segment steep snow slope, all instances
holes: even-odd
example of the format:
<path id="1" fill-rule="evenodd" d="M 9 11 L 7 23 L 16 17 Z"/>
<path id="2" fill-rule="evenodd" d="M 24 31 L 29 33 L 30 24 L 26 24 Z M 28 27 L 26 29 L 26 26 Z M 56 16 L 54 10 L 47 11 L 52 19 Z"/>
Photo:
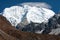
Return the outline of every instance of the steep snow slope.
<path id="1" fill-rule="evenodd" d="M 49 18 L 53 17 L 55 13 L 51 10 L 44 8 L 31 7 L 28 11 L 27 16 L 28 23 L 29 22 L 33 21 L 31 22 L 38 23 L 47 22 Z"/>

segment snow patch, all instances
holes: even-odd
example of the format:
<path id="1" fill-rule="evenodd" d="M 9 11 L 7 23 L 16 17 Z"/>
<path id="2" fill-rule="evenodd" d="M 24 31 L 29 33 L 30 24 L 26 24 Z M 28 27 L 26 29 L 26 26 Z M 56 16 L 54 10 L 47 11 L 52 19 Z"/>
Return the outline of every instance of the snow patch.
<path id="1" fill-rule="evenodd" d="M 52 29 L 52 30 L 49 34 L 59 35 L 60 33 L 60 28 L 56 28 L 58 29 Z"/>

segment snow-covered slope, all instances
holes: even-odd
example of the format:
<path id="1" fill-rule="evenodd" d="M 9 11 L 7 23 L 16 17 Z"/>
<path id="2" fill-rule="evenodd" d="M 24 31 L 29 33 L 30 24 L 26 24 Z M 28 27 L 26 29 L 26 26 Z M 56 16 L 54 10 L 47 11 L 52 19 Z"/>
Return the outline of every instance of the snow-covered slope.
<path id="1" fill-rule="evenodd" d="M 19 23 L 20 23 L 22 18 L 24 14 L 24 10 L 23 7 L 17 6 L 13 6 L 9 8 L 5 8 L 3 14 L 4 12 L 3 16 L 7 18 L 7 20 L 13 25 L 11 26 L 15 26 Z"/>
<path id="2" fill-rule="evenodd" d="M 51 19 L 52 15 L 53 17 L 55 13 L 51 10 L 50 9 L 42 8 L 34 7 L 32 7 L 28 10 L 27 17 L 28 22 L 32 22 L 31 21 L 35 23 L 38 23 L 47 22 L 50 17 Z"/>
<path id="3" fill-rule="evenodd" d="M 13 26 L 18 26 L 16 25 L 22 22 L 23 22 L 24 18 L 27 18 L 28 23 L 35 22 L 33 23 L 38 23 L 47 22 L 50 17 L 51 19 L 52 15 L 53 17 L 55 13 L 51 10 L 50 9 L 42 8 L 43 7 L 39 8 L 34 6 L 33 7 L 28 5 L 24 5 L 24 7 L 18 6 L 13 6 L 9 8 L 5 8 L 3 14 L 3 16 L 7 18 L 7 19 L 12 25 Z"/>

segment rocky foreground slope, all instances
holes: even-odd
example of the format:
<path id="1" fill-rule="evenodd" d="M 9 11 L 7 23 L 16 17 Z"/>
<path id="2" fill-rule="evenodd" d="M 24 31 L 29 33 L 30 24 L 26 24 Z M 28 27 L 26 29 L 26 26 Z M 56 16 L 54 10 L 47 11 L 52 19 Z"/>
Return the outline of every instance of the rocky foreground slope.
<path id="1" fill-rule="evenodd" d="M 60 36 L 55 35 L 43 34 L 38 34 L 27 32 L 23 32 L 19 30 L 18 30 L 12 26 L 11 25 L 6 19 L 5 17 L 1 16 L 0 17 L 0 40 L 60 40 Z"/>

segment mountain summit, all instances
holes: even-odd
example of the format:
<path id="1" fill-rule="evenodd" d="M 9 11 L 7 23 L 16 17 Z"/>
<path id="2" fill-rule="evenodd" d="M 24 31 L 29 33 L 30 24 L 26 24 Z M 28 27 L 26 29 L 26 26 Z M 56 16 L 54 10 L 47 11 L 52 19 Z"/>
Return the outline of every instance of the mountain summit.
<path id="1" fill-rule="evenodd" d="M 25 17 L 26 18 L 28 23 L 32 23 L 30 22 L 37 23 L 48 22 L 48 19 L 54 16 L 55 13 L 51 10 L 46 8 L 38 7 L 26 5 L 22 6 L 24 7 L 18 6 L 13 6 L 9 8 L 5 8 L 3 14 L 4 18 L 5 16 L 6 18 L 12 25 L 13 26 L 18 26 L 16 25 L 24 21 Z"/>

